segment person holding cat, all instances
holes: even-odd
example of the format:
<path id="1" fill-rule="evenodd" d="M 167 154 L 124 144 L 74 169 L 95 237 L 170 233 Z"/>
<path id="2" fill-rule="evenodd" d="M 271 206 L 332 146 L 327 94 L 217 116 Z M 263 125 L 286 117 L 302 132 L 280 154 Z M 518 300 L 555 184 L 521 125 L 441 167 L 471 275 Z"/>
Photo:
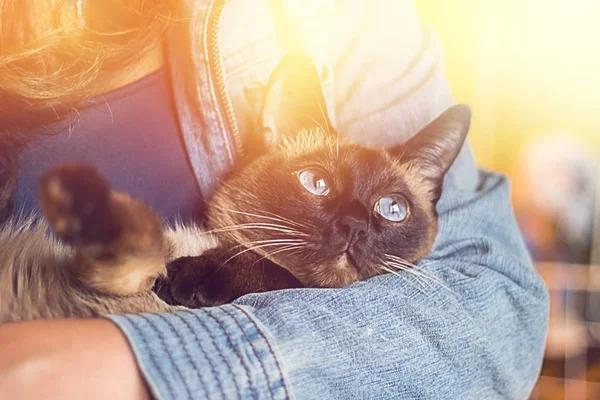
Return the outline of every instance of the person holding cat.
<path id="1" fill-rule="evenodd" d="M 0 98 L 2 189 L 0 199 L 5 216 L 35 210 L 41 175 L 55 163 L 84 160 L 101 171 L 113 187 L 141 199 L 166 220 L 199 218 L 203 201 L 211 196 L 220 181 L 241 159 L 280 139 L 278 129 L 264 131 L 265 118 L 256 118 L 269 76 L 286 53 L 300 50 L 311 56 L 320 73 L 321 85 L 331 126 L 351 141 L 369 147 L 392 147 L 407 140 L 454 103 L 443 76 L 438 44 L 429 29 L 420 25 L 411 1 L 381 2 L 265 1 L 114 2 L 110 8 L 98 0 L 54 2 L 48 15 L 36 3 L 1 3 Z M 433 250 L 420 267 L 432 278 L 420 286 L 395 274 L 381 275 L 341 289 L 299 289 L 255 294 L 218 307 L 168 313 L 113 316 L 107 319 L 35 321 L 0 326 L 0 392 L 11 398 L 318 398 L 527 398 L 540 368 L 547 321 L 547 293 L 526 252 L 512 216 L 506 178 L 477 170 L 468 147 L 464 147 L 447 173 L 438 204 L 439 230 Z M 326 181 L 313 176 L 305 182 L 313 192 L 327 191 Z M 468 128 L 464 118 L 449 121 L 443 126 Z M 268 181 L 257 188 L 269 192 Z M 354 220 L 354 231 L 365 232 Z"/>

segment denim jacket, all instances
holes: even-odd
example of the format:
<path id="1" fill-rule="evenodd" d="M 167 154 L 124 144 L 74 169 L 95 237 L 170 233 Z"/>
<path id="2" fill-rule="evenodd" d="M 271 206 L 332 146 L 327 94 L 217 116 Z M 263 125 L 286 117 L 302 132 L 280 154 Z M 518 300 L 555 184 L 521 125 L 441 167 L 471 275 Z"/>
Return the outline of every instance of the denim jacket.
<path id="1" fill-rule="evenodd" d="M 414 275 L 383 275 L 340 289 L 292 289 L 244 296 L 230 305 L 168 314 L 112 316 L 129 340 L 152 394 L 160 399 L 526 399 L 539 373 L 548 321 L 548 293 L 532 265 L 516 225 L 509 198 L 509 184 L 503 176 L 477 170 L 469 148 L 465 147 L 446 177 L 439 206 L 440 226 L 432 254 L 419 264 L 433 278 L 426 281 Z M 170 31 L 168 41 L 169 65 L 181 126 L 192 165 L 204 196 L 209 196 L 216 183 L 244 151 L 253 122 L 255 102 L 271 72 L 286 51 L 302 49 L 310 55 L 320 69 L 331 119 L 338 130 L 356 142 L 371 146 L 387 145 L 404 141 L 454 102 L 444 76 L 439 44 L 429 28 L 419 22 L 412 1 L 287 0 L 185 0 L 185 11 L 191 18 Z"/>

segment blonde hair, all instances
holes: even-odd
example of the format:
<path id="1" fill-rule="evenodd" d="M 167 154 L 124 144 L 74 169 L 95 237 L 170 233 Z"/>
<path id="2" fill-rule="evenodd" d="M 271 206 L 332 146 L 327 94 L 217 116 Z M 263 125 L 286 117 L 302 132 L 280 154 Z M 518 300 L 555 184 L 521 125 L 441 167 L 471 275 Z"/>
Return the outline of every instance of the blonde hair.
<path id="1" fill-rule="evenodd" d="M 80 102 L 107 89 L 115 72 L 133 65 L 160 41 L 171 22 L 178 18 L 180 0 L 16 0 L 0 2 L 0 207 L 6 208 L 14 186 L 18 154 L 25 144 L 34 138 L 24 133 L 32 128 L 38 128 L 69 116 Z"/>

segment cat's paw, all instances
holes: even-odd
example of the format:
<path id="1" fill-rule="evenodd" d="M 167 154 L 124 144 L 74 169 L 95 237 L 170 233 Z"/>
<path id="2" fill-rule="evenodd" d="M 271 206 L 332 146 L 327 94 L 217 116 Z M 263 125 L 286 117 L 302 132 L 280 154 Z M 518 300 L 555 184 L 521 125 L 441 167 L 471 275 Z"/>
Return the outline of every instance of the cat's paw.
<path id="1" fill-rule="evenodd" d="M 73 245 L 103 244 L 112 241 L 119 233 L 119 227 L 118 222 L 111 212 L 111 190 L 102 175 L 92 167 L 82 164 L 67 164 L 53 168 L 42 177 L 40 188 L 40 199 L 42 210 L 51 227 L 60 238 Z"/>
<path id="2" fill-rule="evenodd" d="M 229 303 L 246 294 L 263 292 L 267 291 L 302 287 L 301 283 L 291 273 L 277 265 L 259 256 L 259 261 L 236 262 L 228 256 L 229 252 L 220 253 L 219 249 L 213 249 L 200 256 L 178 258 L 167 265 L 167 277 L 159 279 L 153 289 L 163 300 L 172 305 L 183 305 L 190 308 L 196 308 L 221 305 Z M 228 263 L 221 262 L 224 257 Z"/>
<path id="3" fill-rule="evenodd" d="M 199 308 L 204 306 L 215 305 L 205 294 L 205 283 L 208 277 L 214 273 L 216 267 L 210 259 L 202 256 L 194 257 L 180 257 L 170 262 L 167 266 L 167 277 L 158 279 L 153 289 L 161 299 L 171 305 L 181 305 L 191 308 Z"/>

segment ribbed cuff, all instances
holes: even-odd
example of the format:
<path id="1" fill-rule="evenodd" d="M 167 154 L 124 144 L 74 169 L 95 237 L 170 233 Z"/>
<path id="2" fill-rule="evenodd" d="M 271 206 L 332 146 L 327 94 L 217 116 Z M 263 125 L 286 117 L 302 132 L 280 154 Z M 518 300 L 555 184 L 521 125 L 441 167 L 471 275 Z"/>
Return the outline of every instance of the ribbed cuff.
<path id="1" fill-rule="evenodd" d="M 164 314 L 149 314 L 110 316 L 109 318 L 119 326 L 127 337 L 134 351 L 139 366 L 154 396 L 158 399 L 292 399 L 290 386 L 286 383 L 281 361 L 274 344 L 267 333 L 251 315 L 251 308 L 233 305 L 221 307 Z"/>

